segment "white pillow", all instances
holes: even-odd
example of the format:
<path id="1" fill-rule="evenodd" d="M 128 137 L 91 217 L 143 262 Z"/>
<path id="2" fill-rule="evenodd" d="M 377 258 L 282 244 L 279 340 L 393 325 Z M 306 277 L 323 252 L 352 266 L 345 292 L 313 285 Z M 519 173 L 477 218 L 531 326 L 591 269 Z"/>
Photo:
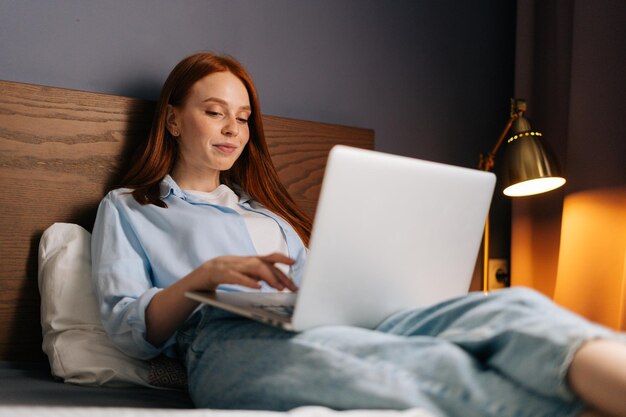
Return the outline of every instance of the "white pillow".
<path id="1" fill-rule="evenodd" d="M 69 383 L 116 387 L 135 385 L 151 386 L 148 382 L 151 370 L 150 363 L 129 357 L 116 348 L 109 339 L 101 324 L 98 305 L 92 288 L 91 277 L 90 233 L 76 224 L 56 223 L 43 232 L 39 247 L 39 271 L 38 279 L 41 298 L 41 321 L 43 337 L 43 349 L 49 358 L 52 374 Z"/>

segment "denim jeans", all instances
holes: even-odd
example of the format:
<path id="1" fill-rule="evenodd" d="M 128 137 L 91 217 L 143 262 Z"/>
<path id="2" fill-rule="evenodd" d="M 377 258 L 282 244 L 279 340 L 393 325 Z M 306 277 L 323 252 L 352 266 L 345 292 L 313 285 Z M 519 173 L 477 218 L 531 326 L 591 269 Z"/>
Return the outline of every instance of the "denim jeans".
<path id="1" fill-rule="evenodd" d="M 513 288 L 490 293 L 473 293 L 426 308 L 400 312 L 387 319 L 373 330 L 344 326 L 319 327 L 299 333 L 286 332 L 205 305 L 200 319 L 179 332 L 178 344 L 188 370 L 190 395 L 198 408 L 286 410 L 305 405 L 318 405 L 336 409 L 393 409 L 422 408 L 437 416 L 489 417 L 507 417 L 576 416 L 585 406 L 567 387 L 566 375 L 574 353 L 585 341 L 596 338 L 624 338 L 619 334 L 587 321 L 557 306 L 550 300 L 529 289 Z"/>

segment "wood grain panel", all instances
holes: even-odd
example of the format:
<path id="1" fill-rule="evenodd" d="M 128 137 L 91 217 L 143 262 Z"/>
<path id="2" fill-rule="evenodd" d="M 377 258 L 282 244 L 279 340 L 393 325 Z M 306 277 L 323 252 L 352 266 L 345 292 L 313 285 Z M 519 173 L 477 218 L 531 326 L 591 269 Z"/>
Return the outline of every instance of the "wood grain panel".
<path id="1" fill-rule="evenodd" d="M 39 319 L 39 296 L 37 282 L 37 255 L 39 240 L 43 231 L 54 222 L 73 222 L 91 230 L 97 206 L 106 189 L 117 181 L 117 175 L 127 162 L 128 156 L 140 138 L 147 134 L 154 109 L 154 102 L 123 97 L 18 83 L 0 81 L 0 187 L 1 192 L 0 229 L 0 360 L 43 360 Z M 263 118 L 269 147 L 281 179 L 303 209 L 313 216 L 328 152 L 333 145 L 342 144 L 373 149 L 373 134 L 371 130 L 269 116 Z"/>

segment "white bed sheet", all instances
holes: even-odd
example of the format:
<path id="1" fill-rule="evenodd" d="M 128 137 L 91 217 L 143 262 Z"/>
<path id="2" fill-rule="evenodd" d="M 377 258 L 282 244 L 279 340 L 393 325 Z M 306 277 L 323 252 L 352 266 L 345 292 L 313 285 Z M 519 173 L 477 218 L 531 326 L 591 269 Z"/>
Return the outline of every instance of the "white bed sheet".
<path id="1" fill-rule="evenodd" d="M 337 411 L 324 407 L 309 406 L 296 408 L 287 412 L 256 411 L 250 410 L 212 410 L 200 409 L 188 410 L 166 409 L 130 408 L 76 407 L 5 406 L 0 406 L 0 417 L 80 417 L 84 416 L 93 417 L 236 417 L 358 417 L 436 417 L 432 414 L 421 409 L 397 410 L 359 410 Z"/>

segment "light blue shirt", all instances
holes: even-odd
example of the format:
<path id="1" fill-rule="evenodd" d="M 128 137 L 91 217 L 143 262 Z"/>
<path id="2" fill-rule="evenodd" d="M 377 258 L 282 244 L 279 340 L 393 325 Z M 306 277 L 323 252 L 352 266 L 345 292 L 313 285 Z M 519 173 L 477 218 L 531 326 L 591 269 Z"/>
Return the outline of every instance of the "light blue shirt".
<path id="1" fill-rule="evenodd" d="M 208 203 L 181 190 L 170 176 L 166 176 L 160 185 L 161 197 L 169 208 L 161 208 L 151 204 L 142 206 L 134 199 L 129 189 L 117 189 L 107 194 L 99 206 L 92 237 L 92 276 L 96 295 L 98 299 L 104 328 L 117 346 L 128 355 L 142 359 L 148 359 L 162 352 L 172 356 L 175 340 L 174 336 L 161 346 L 155 347 L 146 340 L 145 310 L 154 295 L 162 289 L 172 284 L 212 258 L 225 255 L 251 256 L 257 254 L 243 217 L 233 209 Z M 287 244 L 288 255 L 297 261 L 290 269 L 290 276 L 299 287 L 306 254 L 305 247 L 296 232 L 286 221 L 255 203 L 244 193 L 240 193 L 240 207 L 271 217 L 278 224 Z M 252 291 L 248 288 L 235 285 L 220 285 L 217 290 L 232 291 Z M 275 291 L 263 282 L 261 291 Z"/>

